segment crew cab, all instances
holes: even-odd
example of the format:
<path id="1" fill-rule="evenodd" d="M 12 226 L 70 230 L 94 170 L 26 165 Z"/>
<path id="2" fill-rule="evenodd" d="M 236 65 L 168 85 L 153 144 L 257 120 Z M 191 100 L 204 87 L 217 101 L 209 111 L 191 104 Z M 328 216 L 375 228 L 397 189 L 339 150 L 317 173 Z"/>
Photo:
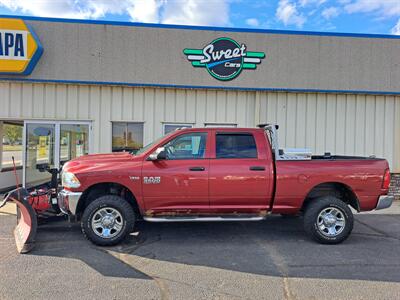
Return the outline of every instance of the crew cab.
<path id="1" fill-rule="evenodd" d="M 280 149 L 278 144 L 277 125 L 263 124 L 256 128 L 205 128 L 179 129 L 146 146 L 135 154 L 126 152 L 120 153 L 87 155 L 70 161 L 64 165 L 61 176 L 63 188 L 59 194 L 58 200 L 61 210 L 81 223 L 82 230 L 88 239 L 99 245 L 115 245 L 132 232 L 137 219 L 152 222 L 227 221 L 262 221 L 272 214 L 302 216 L 306 233 L 317 242 L 331 244 L 340 243 L 350 235 L 353 227 L 353 214 L 350 207 L 359 212 L 387 208 L 392 204 L 393 197 L 388 195 L 390 176 L 388 162 L 384 159 L 368 157 L 333 156 L 328 153 L 313 156 L 309 151 L 300 149 Z"/>

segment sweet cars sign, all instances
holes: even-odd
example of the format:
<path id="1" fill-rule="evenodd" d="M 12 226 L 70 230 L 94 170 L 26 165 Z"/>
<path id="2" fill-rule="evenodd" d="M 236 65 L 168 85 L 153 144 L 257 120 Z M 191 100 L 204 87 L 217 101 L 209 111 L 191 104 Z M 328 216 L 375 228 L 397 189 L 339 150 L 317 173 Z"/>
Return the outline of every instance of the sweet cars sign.
<path id="1" fill-rule="evenodd" d="M 10 74 L 29 75 L 33 70 L 43 51 L 43 49 L 37 37 L 30 27 L 24 21 L 20 19 L 4 18 L 0 18 L 0 74 Z"/>
<path id="2" fill-rule="evenodd" d="M 183 54 L 187 55 L 187 59 L 191 62 L 193 67 L 205 67 L 210 75 L 219 80 L 226 81 L 234 79 L 240 74 L 243 69 L 247 69 L 254 70 L 265 56 L 265 53 L 261 52 L 248 51 L 246 44 L 241 44 L 230 38 L 223 37 L 216 39 L 201 49 L 184 49 Z"/>

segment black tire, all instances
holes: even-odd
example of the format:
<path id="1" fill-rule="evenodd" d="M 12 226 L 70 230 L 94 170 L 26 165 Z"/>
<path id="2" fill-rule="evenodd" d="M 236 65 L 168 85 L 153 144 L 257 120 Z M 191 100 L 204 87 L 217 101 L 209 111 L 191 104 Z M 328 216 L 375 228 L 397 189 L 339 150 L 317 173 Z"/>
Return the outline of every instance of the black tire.
<path id="1" fill-rule="evenodd" d="M 347 239 L 351 232 L 353 228 L 354 219 L 351 211 L 347 204 L 339 199 L 332 196 L 324 196 L 312 200 L 312 202 L 308 204 L 304 214 L 304 228 L 306 232 L 311 238 L 320 243 L 325 244 L 337 244 L 342 242 Z M 322 221 L 324 220 L 320 217 L 320 213 L 327 209 L 329 213 L 329 208 L 339 211 L 339 216 L 345 221 L 343 226 L 339 226 L 334 229 L 338 228 L 337 234 L 331 235 L 323 230 L 322 231 L 318 225 L 318 220 Z M 328 228 L 326 230 L 330 230 Z"/>
<path id="2" fill-rule="evenodd" d="M 106 195 L 98 198 L 92 202 L 85 208 L 81 221 L 81 228 L 84 236 L 92 242 L 97 245 L 104 246 L 110 246 L 115 245 L 119 243 L 124 240 L 127 235 L 133 231 L 135 222 L 135 214 L 133 209 L 131 205 L 124 199 L 118 196 L 112 195 Z M 122 222 L 122 227 L 116 235 L 111 237 L 102 237 L 98 235 L 101 233 L 96 233 L 94 228 L 92 228 L 92 220 L 96 213 L 103 209 L 110 208 L 117 211 L 120 215 L 119 220 L 121 224 Z"/>

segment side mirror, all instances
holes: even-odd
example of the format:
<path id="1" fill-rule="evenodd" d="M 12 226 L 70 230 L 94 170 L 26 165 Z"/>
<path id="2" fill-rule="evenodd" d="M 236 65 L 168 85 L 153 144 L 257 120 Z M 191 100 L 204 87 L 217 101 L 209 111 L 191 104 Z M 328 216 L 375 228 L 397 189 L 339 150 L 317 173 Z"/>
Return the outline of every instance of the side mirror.
<path id="1" fill-rule="evenodd" d="M 159 147 L 158 149 L 151 154 L 149 156 L 147 160 L 151 161 L 162 160 L 166 160 L 167 158 L 167 154 L 164 147 Z"/>

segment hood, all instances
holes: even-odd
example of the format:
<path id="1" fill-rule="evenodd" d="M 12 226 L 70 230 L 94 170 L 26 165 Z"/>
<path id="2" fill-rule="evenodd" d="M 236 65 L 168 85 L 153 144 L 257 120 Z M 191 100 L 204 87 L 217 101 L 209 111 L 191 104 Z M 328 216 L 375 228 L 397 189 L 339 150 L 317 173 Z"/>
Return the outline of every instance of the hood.
<path id="1" fill-rule="evenodd" d="M 118 153 L 100 154 L 92 154 L 79 157 L 65 163 L 63 167 L 63 171 L 77 173 L 89 171 L 103 171 L 112 169 L 125 163 L 135 161 L 137 157 L 127 152 L 116 152 Z"/>
<path id="2" fill-rule="evenodd" d="M 74 162 L 81 162 L 88 161 L 88 160 L 92 162 L 97 161 L 103 161 L 103 162 L 108 160 L 112 161 L 119 160 L 125 160 L 134 157 L 133 155 L 128 152 L 113 152 L 115 153 L 97 154 L 92 154 L 81 156 L 70 161 L 71 163 Z"/>

